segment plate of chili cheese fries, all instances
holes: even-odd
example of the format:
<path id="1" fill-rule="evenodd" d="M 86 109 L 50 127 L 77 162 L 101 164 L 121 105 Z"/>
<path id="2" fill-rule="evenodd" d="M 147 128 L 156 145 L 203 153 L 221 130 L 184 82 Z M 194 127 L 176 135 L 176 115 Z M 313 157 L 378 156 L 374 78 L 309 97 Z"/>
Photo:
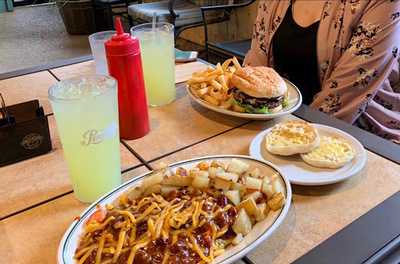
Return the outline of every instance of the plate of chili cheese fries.
<path id="1" fill-rule="evenodd" d="M 73 222 L 66 232 L 59 246 L 58 263 L 62 264 L 71 263 L 87 264 L 92 263 L 127 263 L 131 264 L 146 263 L 233 263 L 269 237 L 283 221 L 289 209 L 292 195 L 289 181 L 273 164 L 246 156 L 232 155 L 217 155 L 197 158 L 178 162 L 168 166 L 162 164 L 153 171 L 134 178 L 105 195 L 90 206 Z"/>

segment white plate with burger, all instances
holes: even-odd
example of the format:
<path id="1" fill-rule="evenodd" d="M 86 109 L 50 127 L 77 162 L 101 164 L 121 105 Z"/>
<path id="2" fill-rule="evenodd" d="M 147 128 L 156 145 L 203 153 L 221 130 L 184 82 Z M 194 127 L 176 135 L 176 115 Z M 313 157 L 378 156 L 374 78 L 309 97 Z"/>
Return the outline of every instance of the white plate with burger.
<path id="1" fill-rule="evenodd" d="M 211 110 L 224 114 L 242 118 L 258 120 L 267 120 L 282 116 L 293 112 L 299 108 L 302 102 L 302 97 L 300 92 L 296 86 L 287 80 L 283 79 L 274 69 L 262 66 L 256 67 L 242 67 L 236 63 L 231 68 L 228 61 L 214 68 L 210 68 L 201 72 L 194 73 L 192 77 L 187 83 L 187 89 L 188 93 L 193 100 L 203 106 Z"/>
<path id="2" fill-rule="evenodd" d="M 279 123 L 273 127 L 263 131 L 256 136 L 252 141 L 249 148 L 249 153 L 253 157 L 271 162 L 279 167 L 282 172 L 288 177 L 291 183 L 301 185 L 323 185 L 330 184 L 345 180 L 357 174 L 365 165 L 367 158 L 366 151 L 358 140 L 346 133 L 336 128 L 318 124 L 312 124 L 299 120 L 292 120 Z"/>

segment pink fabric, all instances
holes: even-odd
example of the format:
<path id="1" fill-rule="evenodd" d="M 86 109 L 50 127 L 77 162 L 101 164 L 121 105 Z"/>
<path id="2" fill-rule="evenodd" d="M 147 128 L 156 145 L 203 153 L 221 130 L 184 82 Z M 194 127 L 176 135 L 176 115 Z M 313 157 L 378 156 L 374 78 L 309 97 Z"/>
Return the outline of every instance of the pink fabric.
<path id="1" fill-rule="evenodd" d="M 400 142 L 400 85 L 399 68 L 400 46 L 400 0 L 326 0 L 321 16 L 317 39 L 317 51 L 321 86 L 321 90 L 314 98 L 311 107 L 332 115 L 350 123 L 364 124 L 364 128 L 368 129 L 379 135 Z M 278 1 L 259 1 L 258 13 L 254 28 L 251 48 L 245 59 L 245 65 L 265 65 L 273 67 L 273 55 L 271 41 L 274 33 L 279 26 L 290 4 L 290 0 L 282 0 Z"/>

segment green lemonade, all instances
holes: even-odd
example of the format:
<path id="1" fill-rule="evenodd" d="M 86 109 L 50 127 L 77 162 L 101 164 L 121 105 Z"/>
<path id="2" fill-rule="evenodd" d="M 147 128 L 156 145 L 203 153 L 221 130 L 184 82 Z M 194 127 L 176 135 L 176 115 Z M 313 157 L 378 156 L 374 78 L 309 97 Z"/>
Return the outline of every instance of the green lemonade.
<path id="1" fill-rule="evenodd" d="M 91 91 L 79 95 L 79 99 L 66 100 L 51 100 L 52 106 L 55 113 L 58 129 L 63 147 L 65 158 L 67 161 L 75 195 L 81 202 L 93 202 L 102 195 L 121 184 L 120 161 L 119 135 L 118 126 L 118 110 L 116 90 L 115 87 L 102 92 L 97 91 L 95 87 L 91 87 Z M 66 92 L 62 95 L 65 99 Z"/>
<path id="2" fill-rule="evenodd" d="M 160 29 L 153 31 L 134 31 L 134 35 L 140 39 L 141 50 L 145 84 L 147 94 L 147 98 L 151 106 L 158 106 L 167 104 L 174 100 L 176 96 L 175 79 L 175 62 L 174 39 L 173 31 L 171 32 L 163 31 Z"/>

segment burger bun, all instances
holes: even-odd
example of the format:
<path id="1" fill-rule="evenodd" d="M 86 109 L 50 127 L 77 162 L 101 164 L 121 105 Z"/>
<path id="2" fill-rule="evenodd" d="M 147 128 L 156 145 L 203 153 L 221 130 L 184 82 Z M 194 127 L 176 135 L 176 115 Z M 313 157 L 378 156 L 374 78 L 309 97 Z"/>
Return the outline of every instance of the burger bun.
<path id="1" fill-rule="evenodd" d="M 232 85 L 250 96 L 258 98 L 273 98 L 286 95 L 288 89 L 284 80 L 280 76 L 273 68 L 261 66 L 255 67 L 248 66 L 240 69 L 236 70 L 232 77 L 231 82 Z"/>

